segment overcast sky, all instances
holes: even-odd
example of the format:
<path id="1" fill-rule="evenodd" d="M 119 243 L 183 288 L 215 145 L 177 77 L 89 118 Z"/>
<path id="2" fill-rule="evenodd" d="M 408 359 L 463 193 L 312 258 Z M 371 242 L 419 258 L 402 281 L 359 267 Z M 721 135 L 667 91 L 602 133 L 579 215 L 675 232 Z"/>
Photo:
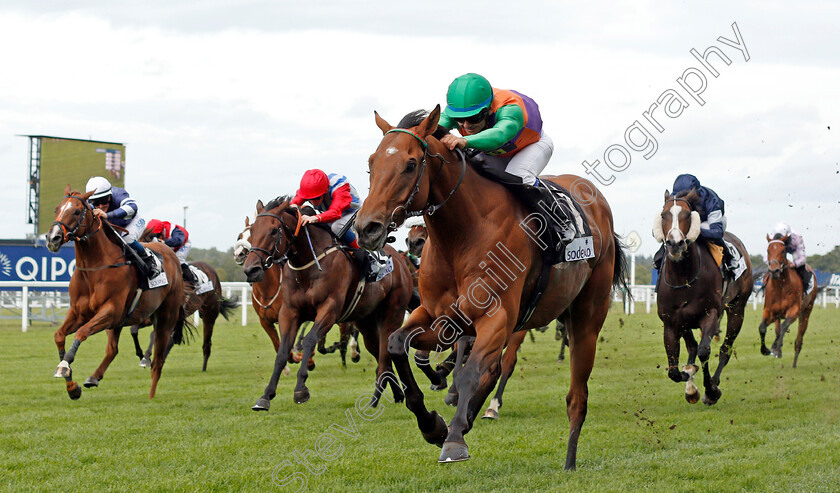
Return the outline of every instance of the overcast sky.
<path id="1" fill-rule="evenodd" d="M 16 134 L 38 134 L 126 143 L 126 186 L 144 216 L 182 223 L 183 206 L 188 206 L 187 225 L 194 247 L 228 249 L 258 200 L 295 192 L 302 172 L 311 167 L 346 174 L 364 198 L 367 193 L 366 161 L 382 137 L 372 118 L 374 109 L 393 124 L 410 111 L 443 103 L 448 82 L 467 71 L 485 75 L 495 87 L 514 89 L 536 99 L 555 149 L 546 174 L 586 174 L 582 162 L 601 162 L 597 169 L 610 185 L 598 185 L 612 206 L 619 235 L 638 231 L 642 238 L 640 253 L 651 255 L 656 247 L 650 233 L 653 216 L 661 210 L 662 196 L 680 173 L 691 172 L 725 199 L 729 227 L 754 255 L 766 249 L 765 233 L 778 221 L 787 221 L 804 235 L 809 253 L 825 253 L 840 243 L 840 34 L 840 2 L 700 2 L 506 2 L 487 0 L 478 2 L 212 1 L 0 1 L 0 61 L 5 75 L 0 80 L 0 196 L 0 238 L 21 238 L 32 231 L 26 220 L 28 140 Z M 642 115 L 670 88 L 689 104 L 678 117 L 665 116 L 661 107 L 651 112 L 662 132 Z M 624 133 L 637 119 L 656 140 L 656 152 L 631 150 Z M 676 81 L 692 66 L 707 79 L 701 105 Z M 615 143 L 626 148 L 631 161 L 622 172 L 607 169 L 603 153 Z M 717 46 L 732 63 L 710 56 L 716 79 L 689 51 L 704 53 L 709 46 Z M 720 37 L 736 42 L 735 22 L 746 50 L 728 46 Z M 622 165 L 621 149 L 610 153 L 615 168 Z M 697 88 L 700 78 L 690 74 L 685 82 Z M 644 139 L 638 130 L 630 135 L 638 145 Z"/>

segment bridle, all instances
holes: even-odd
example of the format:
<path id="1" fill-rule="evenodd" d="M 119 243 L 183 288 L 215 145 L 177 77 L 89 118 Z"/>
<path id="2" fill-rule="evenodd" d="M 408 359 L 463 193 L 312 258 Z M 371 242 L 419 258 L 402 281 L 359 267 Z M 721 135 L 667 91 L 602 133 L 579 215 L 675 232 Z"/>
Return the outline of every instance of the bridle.
<path id="1" fill-rule="evenodd" d="M 787 260 L 783 252 L 783 259 L 784 260 L 780 261 L 776 259 L 768 259 L 768 266 L 771 272 L 773 271 L 773 265 L 774 263 L 779 265 L 779 270 L 782 271 L 787 267 Z M 774 243 L 779 243 L 783 245 L 783 251 L 784 253 L 785 242 L 779 239 L 775 239 L 768 242 L 768 246 Z"/>
<path id="2" fill-rule="evenodd" d="M 677 201 L 685 203 L 690 213 L 692 209 L 691 203 L 686 200 L 687 199 L 674 197 L 669 199 L 669 200 L 673 201 L 673 205 L 676 205 Z M 677 228 L 672 227 L 668 232 L 665 237 L 667 238 L 674 229 L 679 229 L 678 225 Z M 680 234 L 682 234 L 682 232 L 680 229 Z M 667 202 L 666 200 L 666 204 L 667 206 Z"/>
<path id="3" fill-rule="evenodd" d="M 445 198 L 438 204 L 429 204 L 428 197 L 425 205 L 421 209 L 409 211 L 408 207 L 420 189 L 421 181 L 425 171 L 427 163 L 427 157 L 435 157 L 441 160 L 441 166 L 435 176 L 430 182 L 429 187 L 430 192 L 435 182 L 442 173 L 443 165 L 448 163 L 440 153 L 430 154 L 427 141 L 414 132 L 410 130 L 399 128 L 394 128 L 385 132 L 385 135 L 393 132 L 404 133 L 413 136 L 420 142 L 424 150 L 423 157 L 420 164 L 420 169 L 412 191 L 402 205 L 396 206 L 390 215 L 388 227 L 388 232 L 396 231 L 399 228 L 394 219 L 395 214 L 401 209 L 405 212 L 406 217 L 420 216 L 424 214 L 432 215 L 444 205 L 452 196 L 460 186 L 465 175 L 466 167 L 466 158 L 463 152 L 457 150 L 460 155 L 461 173 L 457 183 Z"/>
<path id="4" fill-rule="evenodd" d="M 281 264 L 284 263 L 300 230 L 302 218 L 301 212 L 297 208 L 297 225 L 293 234 L 290 229 L 286 224 L 282 217 L 273 213 L 265 212 L 257 214 L 257 218 L 263 216 L 271 217 L 278 220 L 283 231 L 279 231 L 270 250 L 251 245 L 250 251 L 257 252 L 264 269 L 270 268 L 275 261 Z M 277 258 L 275 256 L 278 252 L 277 247 L 284 231 L 288 238 L 287 246 L 284 252 Z M 258 254 L 265 253 L 264 258 Z"/>
<path id="5" fill-rule="evenodd" d="M 667 286 L 673 289 L 678 289 L 690 287 L 692 283 L 696 281 L 700 275 L 701 267 L 700 255 L 696 255 L 697 259 L 697 265 L 696 272 L 691 280 L 684 284 L 674 285 L 671 284 L 666 280 L 665 269 L 668 263 L 667 257 L 663 262 L 660 276 Z M 692 208 L 690 202 L 682 198 L 673 197 L 673 198 L 668 199 L 673 201 L 675 206 L 678 201 L 685 203 L 690 212 Z M 672 227 L 666 236 L 667 237 L 675 228 Z M 681 229 L 679 234 L 682 234 Z M 687 252 L 688 247 L 686 249 Z M 666 205 L 667 207 L 667 200 Z"/>
<path id="6" fill-rule="evenodd" d="M 62 242 L 66 242 L 71 240 L 83 242 L 101 229 L 102 221 L 93 214 L 93 208 L 83 199 L 75 195 L 66 195 L 64 199 L 74 199 L 80 201 L 83 207 L 83 217 L 77 221 L 75 226 L 71 228 L 69 225 L 56 219 L 51 226 L 60 226 L 63 235 Z M 95 229 L 86 233 L 82 236 L 78 236 L 77 232 L 87 219 L 89 213 L 92 218 L 91 222 L 99 219 Z M 85 226 L 86 231 L 89 226 Z"/>

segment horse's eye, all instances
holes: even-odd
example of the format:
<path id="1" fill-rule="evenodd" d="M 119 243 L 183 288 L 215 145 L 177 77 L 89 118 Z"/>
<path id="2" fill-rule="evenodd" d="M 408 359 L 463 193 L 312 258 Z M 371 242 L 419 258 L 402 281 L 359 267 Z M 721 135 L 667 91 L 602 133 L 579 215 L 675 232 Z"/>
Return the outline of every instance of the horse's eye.
<path id="1" fill-rule="evenodd" d="M 270 234 L 273 236 L 278 234 L 279 232 L 279 228 L 273 228 Z"/>
<path id="2" fill-rule="evenodd" d="M 81 210 L 77 209 L 73 211 L 73 215 L 76 216 L 77 216 L 81 214 Z"/>
<path id="3" fill-rule="evenodd" d="M 414 172 L 417 166 L 417 163 L 415 159 L 409 159 L 407 163 L 406 162 L 405 172 L 408 173 Z"/>

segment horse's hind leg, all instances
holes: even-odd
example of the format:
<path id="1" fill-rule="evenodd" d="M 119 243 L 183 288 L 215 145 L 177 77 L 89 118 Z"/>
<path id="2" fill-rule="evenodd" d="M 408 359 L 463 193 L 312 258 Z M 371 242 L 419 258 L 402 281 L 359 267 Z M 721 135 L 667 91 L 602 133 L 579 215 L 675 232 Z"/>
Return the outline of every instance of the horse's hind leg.
<path id="1" fill-rule="evenodd" d="M 741 330 L 744 319 L 745 302 L 727 309 L 727 327 L 724 341 L 719 350 L 719 356 L 718 365 L 712 381 L 715 386 L 720 386 L 720 376 L 724 367 L 728 364 L 732 354 L 734 342 Z"/>
<path id="2" fill-rule="evenodd" d="M 714 334 L 719 331 L 719 317 L 715 310 L 711 310 L 700 322 L 701 338 L 698 349 L 698 354 L 701 364 L 704 380 L 704 393 L 703 402 L 707 405 L 713 405 L 718 401 L 722 393 L 718 386 L 713 382 L 709 366 L 709 361 L 711 354 L 711 340 Z"/>
<path id="3" fill-rule="evenodd" d="M 111 363 L 118 353 L 118 345 L 122 327 L 118 327 L 114 329 L 106 331 L 108 336 L 108 342 L 106 348 L 106 354 L 102 362 L 92 375 L 87 378 L 83 384 L 85 388 L 97 387 L 101 379 L 104 378 L 104 374 Z"/>
<path id="4" fill-rule="evenodd" d="M 494 419 L 498 419 L 499 415 L 498 412 L 502 404 L 502 397 L 507 383 L 515 368 L 517 360 L 517 353 L 524 339 L 524 331 L 520 331 L 512 336 L 502 356 L 502 364 L 501 375 L 496 392 L 489 406 L 481 418 Z M 526 331 L 530 334 L 532 331 Z"/>
<path id="5" fill-rule="evenodd" d="M 793 367 L 796 368 L 797 366 L 798 359 L 802 346 L 804 335 L 807 330 L 808 323 L 811 311 L 810 307 L 803 310 L 799 321 L 797 338 L 795 342 L 795 354 L 793 363 Z"/>
<path id="6" fill-rule="evenodd" d="M 185 313 L 182 308 L 181 303 L 177 296 L 170 292 L 157 311 L 153 318 L 154 324 L 153 332 L 154 338 L 154 356 L 152 361 L 151 370 L 152 383 L 150 391 L 149 398 L 154 398 L 158 382 L 160 378 L 167 354 L 171 348 L 171 340 L 176 323 L 186 323 L 186 320 L 178 319 L 183 316 L 185 319 Z"/>
<path id="7" fill-rule="evenodd" d="M 140 346 L 138 334 L 140 329 L 140 325 L 132 325 L 130 328 L 130 332 L 134 343 L 136 355 L 142 360 L 144 356 L 143 350 Z"/>
<path id="8" fill-rule="evenodd" d="M 215 322 L 218 316 L 218 311 L 204 311 L 200 310 L 199 315 L 203 323 L 203 360 L 202 371 L 206 371 L 208 362 L 211 352 L 213 331 L 214 331 Z"/>
<path id="9" fill-rule="evenodd" d="M 767 347 L 765 342 L 767 327 L 770 323 L 771 317 L 769 313 L 766 310 L 763 315 L 762 320 L 758 328 L 759 333 L 761 345 L 760 350 L 761 354 L 767 356 L 771 354 L 770 350 Z M 777 332 L 778 334 L 778 321 L 776 321 Z"/>

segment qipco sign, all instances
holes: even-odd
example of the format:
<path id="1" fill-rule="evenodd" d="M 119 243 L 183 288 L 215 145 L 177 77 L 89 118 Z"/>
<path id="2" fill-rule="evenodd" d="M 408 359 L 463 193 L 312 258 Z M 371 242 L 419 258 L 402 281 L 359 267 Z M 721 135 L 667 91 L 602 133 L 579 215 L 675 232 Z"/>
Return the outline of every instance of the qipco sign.
<path id="1" fill-rule="evenodd" d="M 69 281 L 75 268 L 75 253 L 72 244 L 61 248 L 58 253 L 52 254 L 44 246 L 26 245 L 16 245 L 0 244 L 0 280 L 7 281 Z"/>

